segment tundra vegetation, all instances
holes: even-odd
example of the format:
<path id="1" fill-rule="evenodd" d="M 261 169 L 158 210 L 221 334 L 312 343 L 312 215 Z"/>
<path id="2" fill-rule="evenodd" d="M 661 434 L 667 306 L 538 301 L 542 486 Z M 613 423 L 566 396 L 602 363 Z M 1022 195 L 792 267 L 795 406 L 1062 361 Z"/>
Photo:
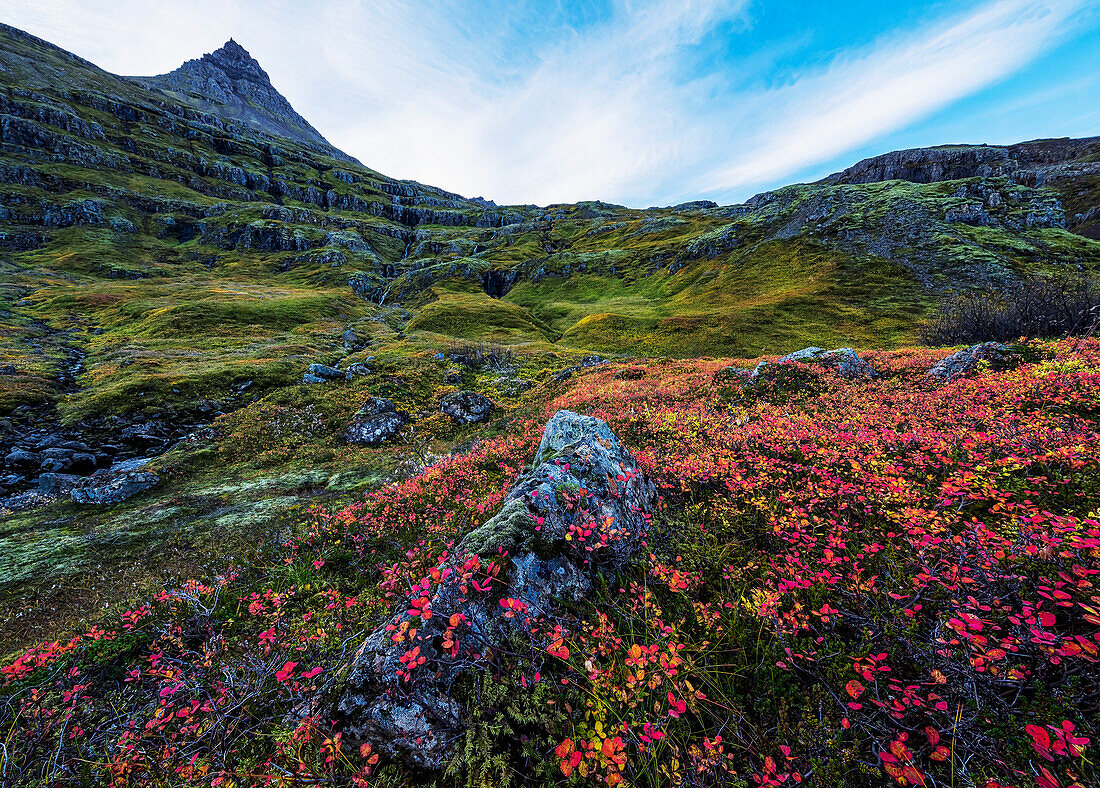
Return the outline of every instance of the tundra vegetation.
<path id="1" fill-rule="evenodd" d="M 641 210 L 600 203 L 508 207 L 381 175 L 332 147 L 272 88 L 260 66 L 235 42 L 166 76 L 119 78 L 28 34 L 0 26 L 0 729 L 0 786 L 519 786 L 523 785 L 942 786 L 1081 788 L 1095 784 L 1100 688 L 1100 339 L 1096 339 L 1100 140 L 1062 140 L 902 151 L 866 161 L 815 184 L 793 184 L 730 207 L 704 202 Z M 546 427 L 574 418 L 587 426 L 568 441 Z M 217 83 L 230 106 L 200 91 Z"/>

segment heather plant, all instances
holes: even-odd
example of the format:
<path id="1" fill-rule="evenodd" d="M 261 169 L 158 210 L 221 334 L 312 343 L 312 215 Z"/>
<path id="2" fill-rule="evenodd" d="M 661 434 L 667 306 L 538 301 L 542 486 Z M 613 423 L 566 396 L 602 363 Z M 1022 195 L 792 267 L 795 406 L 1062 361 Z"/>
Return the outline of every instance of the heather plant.
<path id="1" fill-rule="evenodd" d="M 1033 361 L 944 384 L 923 374 L 945 352 L 920 349 L 865 354 L 881 376 L 847 381 L 819 368 L 797 368 L 809 385 L 794 398 L 737 386 L 722 360 L 671 361 L 584 369 L 540 401 L 530 420 L 345 505 L 301 514 L 285 537 L 236 571 L 164 591 L 116 619 L 100 621 L 69 641 L 41 643 L 4 666 L 4 778 L 22 785 L 393 785 L 423 778 L 364 742 L 346 740 L 327 712 L 364 634 L 399 612 L 390 635 L 405 648 L 401 681 L 415 682 L 446 665 L 427 661 L 416 635 L 426 621 L 445 623 L 436 657 L 459 669 L 452 691 L 467 726 L 445 773 L 431 778 L 443 785 L 868 785 L 1089 786 L 1098 780 L 1094 759 L 1100 673 L 1100 444 L 1100 342 L 1089 339 L 1034 345 Z M 490 517 L 534 450 L 539 425 L 560 408 L 583 411 L 606 420 L 664 495 L 641 554 L 620 570 L 605 569 L 590 596 L 552 612 L 536 611 L 499 581 L 510 556 L 453 558 L 455 542 Z M 508 641 L 486 649 L 459 609 L 435 609 L 433 589 L 454 571 L 464 573 L 468 595 L 489 595 L 515 627 Z M 584 551 L 608 538 L 580 517 L 566 548 Z"/>

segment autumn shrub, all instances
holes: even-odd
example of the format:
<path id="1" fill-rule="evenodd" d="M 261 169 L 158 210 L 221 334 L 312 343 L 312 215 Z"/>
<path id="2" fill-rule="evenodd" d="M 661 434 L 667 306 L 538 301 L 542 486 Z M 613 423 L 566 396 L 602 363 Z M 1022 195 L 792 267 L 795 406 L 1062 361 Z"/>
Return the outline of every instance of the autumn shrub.
<path id="1" fill-rule="evenodd" d="M 18 785 L 401 785 L 423 778 L 359 742 L 346 741 L 324 713 L 365 634 L 397 617 L 390 635 L 408 646 L 400 665 L 411 683 L 430 670 L 409 631 L 430 616 L 443 616 L 445 648 L 465 671 L 452 687 L 468 726 L 439 785 L 526 784 L 653 786 L 1020 786 L 1083 788 L 1100 782 L 1095 756 L 1100 697 L 1100 340 L 1048 342 L 1030 363 L 944 384 L 923 374 L 945 352 L 923 349 L 865 354 L 881 377 L 847 381 L 823 370 L 780 397 L 742 390 L 731 400 L 718 373 L 729 361 L 657 361 L 622 376 L 614 363 L 581 373 L 505 437 L 486 439 L 333 511 L 314 510 L 299 517 L 283 542 L 236 573 L 173 589 L 66 642 L 45 642 L 2 668 L 3 773 Z M 619 572 L 605 571 L 588 598 L 540 612 L 502 585 L 506 554 L 468 565 L 448 561 L 456 539 L 494 515 L 523 464 L 531 460 L 545 417 L 564 407 L 605 419 L 662 491 L 663 502 L 640 554 Z M 458 610 L 433 609 L 443 570 L 469 572 L 469 594 L 491 593 L 519 626 L 507 644 L 485 651 Z"/>
<path id="2" fill-rule="evenodd" d="M 943 299 L 921 330 L 921 340 L 930 345 L 954 345 L 993 341 L 1007 342 L 1022 337 L 1058 337 L 1087 334 L 1094 331 L 1100 319 L 1100 280 L 1092 272 L 1031 277 L 1000 290 L 954 293 Z"/>

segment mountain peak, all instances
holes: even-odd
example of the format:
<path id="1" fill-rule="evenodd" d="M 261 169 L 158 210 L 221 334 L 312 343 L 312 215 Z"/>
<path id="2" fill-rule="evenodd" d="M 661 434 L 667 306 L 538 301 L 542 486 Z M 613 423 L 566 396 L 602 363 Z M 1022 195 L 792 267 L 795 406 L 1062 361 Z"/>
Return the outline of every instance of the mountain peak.
<path id="1" fill-rule="evenodd" d="M 227 74 L 232 73 L 239 79 L 245 79 L 270 84 L 270 78 L 260 65 L 242 45 L 230 38 L 221 48 L 203 56 L 201 60 L 218 68 Z"/>
<path id="2" fill-rule="evenodd" d="M 287 99 L 273 86 L 267 73 L 245 48 L 231 37 L 222 47 L 199 58 L 187 61 L 174 71 L 154 77 L 137 78 L 141 83 L 171 94 L 175 98 L 198 108 L 253 127 L 267 133 L 300 142 L 337 158 L 350 158 L 333 147 L 312 125 L 296 112 Z"/>

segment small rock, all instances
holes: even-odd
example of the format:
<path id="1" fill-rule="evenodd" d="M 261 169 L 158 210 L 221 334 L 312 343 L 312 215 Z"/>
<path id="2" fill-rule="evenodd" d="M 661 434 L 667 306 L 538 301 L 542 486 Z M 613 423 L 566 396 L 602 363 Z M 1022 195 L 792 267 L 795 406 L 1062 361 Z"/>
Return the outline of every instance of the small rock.
<path id="1" fill-rule="evenodd" d="M 328 381 L 324 378 L 319 377 L 307 372 L 303 375 L 302 382 L 304 384 L 318 384 L 327 382 Z"/>
<path id="2" fill-rule="evenodd" d="M 71 466 L 71 470 L 78 474 L 92 472 L 97 467 L 97 460 L 94 454 L 87 452 L 76 452 L 70 457 Z"/>
<path id="3" fill-rule="evenodd" d="M 369 365 L 365 363 L 355 363 L 348 366 L 344 370 L 345 379 L 350 380 L 356 377 L 362 377 L 370 375 L 373 371 L 373 368 Z"/>
<path id="4" fill-rule="evenodd" d="M 817 347 L 810 347 L 788 354 L 779 359 L 778 363 L 784 363 L 793 361 L 824 366 L 847 378 L 870 377 L 876 374 L 873 368 L 865 361 L 851 348 L 842 348 L 831 350 L 827 350 Z M 761 371 L 767 362 L 761 362 L 753 372 L 751 377 L 758 377 Z"/>
<path id="5" fill-rule="evenodd" d="M 69 470 L 72 465 L 70 457 L 59 457 L 57 458 L 51 457 L 43 460 L 39 465 L 39 469 L 46 473 L 60 473 Z"/>
<path id="6" fill-rule="evenodd" d="M 47 472 L 38 477 L 37 481 L 38 491 L 41 495 L 58 496 L 69 494 L 81 480 L 80 476 Z"/>
<path id="7" fill-rule="evenodd" d="M 493 402 L 486 397 L 478 393 L 470 391 L 459 391 L 444 396 L 440 401 L 440 412 L 453 418 L 461 424 L 479 423 L 485 421 L 495 406 Z"/>
<path id="8" fill-rule="evenodd" d="M 495 379 L 493 384 L 498 391 L 505 397 L 515 397 L 530 389 L 535 385 L 532 381 L 521 378 L 503 377 Z"/>
<path id="9" fill-rule="evenodd" d="M 994 365 L 1003 364 L 1016 356 L 1007 346 L 1000 343 L 992 342 L 984 342 L 958 351 L 946 357 L 929 369 L 927 375 L 948 381 L 952 381 L 970 375 L 982 360 L 988 361 Z"/>
<path id="10" fill-rule="evenodd" d="M 390 400 L 372 396 L 358 411 L 344 432 L 344 439 L 347 443 L 372 446 L 377 445 L 396 435 L 410 419 L 407 413 L 397 410 Z"/>
<path id="11" fill-rule="evenodd" d="M 11 468 L 24 469 L 38 466 L 41 461 L 40 455 L 20 448 L 14 448 L 4 459 L 4 465 Z"/>
<path id="12" fill-rule="evenodd" d="M 583 358 L 579 364 L 569 367 L 558 372 L 553 376 L 552 380 L 557 383 L 563 382 L 569 379 L 579 370 L 609 363 L 607 360 L 597 355 L 590 355 Z"/>
<path id="13" fill-rule="evenodd" d="M 322 364 L 314 363 L 309 366 L 308 374 L 317 378 L 324 380 L 343 380 L 347 377 L 344 372 L 334 367 Z"/>

